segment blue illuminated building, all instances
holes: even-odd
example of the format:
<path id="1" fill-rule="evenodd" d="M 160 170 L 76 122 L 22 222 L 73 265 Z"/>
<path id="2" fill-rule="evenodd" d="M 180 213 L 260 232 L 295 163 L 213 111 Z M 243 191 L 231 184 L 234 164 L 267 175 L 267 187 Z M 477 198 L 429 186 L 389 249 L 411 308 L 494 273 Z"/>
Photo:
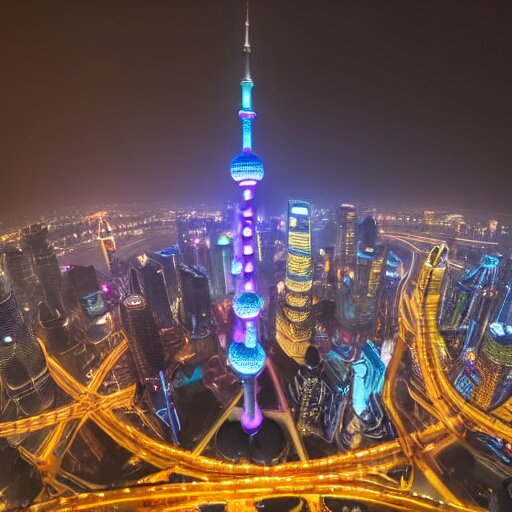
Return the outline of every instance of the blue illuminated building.
<path id="1" fill-rule="evenodd" d="M 354 373 L 352 389 L 352 405 L 356 415 L 361 416 L 369 408 L 371 396 L 381 395 L 384 383 L 385 371 L 385 366 L 381 359 L 372 342 L 368 341 L 363 345 L 361 352 L 361 359 L 352 363 L 352 368 Z"/>
<path id="2" fill-rule="evenodd" d="M 399 257 L 392 251 L 390 250 L 387 256 L 385 276 L 384 275 L 385 281 L 386 289 L 393 288 L 397 285 L 400 280 L 400 275 L 398 271 L 401 261 Z"/>
<path id="3" fill-rule="evenodd" d="M 236 280 L 236 294 L 233 300 L 233 308 L 236 318 L 233 340 L 229 348 L 228 359 L 231 366 L 242 382 L 244 394 L 244 402 L 241 422 L 244 430 L 251 435 L 258 430 L 263 420 L 263 416 L 256 401 L 255 379 L 265 365 L 265 353 L 258 340 L 258 318 L 263 307 L 263 300 L 257 293 L 255 276 L 254 276 L 256 264 L 255 253 L 256 215 L 254 200 L 256 185 L 264 176 L 263 162 L 252 152 L 252 124 L 256 116 L 252 106 L 252 89 L 254 85 L 250 73 L 249 9 L 247 4 L 245 27 L 244 53 L 245 57 L 245 72 L 241 84 L 241 107 L 239 114 L 242 126 L 242 152 L 232 160 L 230 170 L 233 180 L 237 182 L 242 191 L 242 202 L 240 206 L 236 236 L 234 243 L 234 256 L 231 273 Z"/>

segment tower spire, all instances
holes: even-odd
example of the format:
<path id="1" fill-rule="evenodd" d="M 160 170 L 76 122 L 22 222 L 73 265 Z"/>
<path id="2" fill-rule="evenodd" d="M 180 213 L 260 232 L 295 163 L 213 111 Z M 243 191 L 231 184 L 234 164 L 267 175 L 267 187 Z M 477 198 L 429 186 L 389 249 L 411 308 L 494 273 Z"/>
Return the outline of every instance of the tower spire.
<path id="1" fill-rule="evenodd" d="M 249 0 L 246 0 L 246 9 L 245 32 L 244 50 L 245 58 L 245 71 L 244 80 L 251 80 L 250 69 L 250 58 L 251 48 L 249 36 L 249 29 L 250 25 L 249 18 Z"/>

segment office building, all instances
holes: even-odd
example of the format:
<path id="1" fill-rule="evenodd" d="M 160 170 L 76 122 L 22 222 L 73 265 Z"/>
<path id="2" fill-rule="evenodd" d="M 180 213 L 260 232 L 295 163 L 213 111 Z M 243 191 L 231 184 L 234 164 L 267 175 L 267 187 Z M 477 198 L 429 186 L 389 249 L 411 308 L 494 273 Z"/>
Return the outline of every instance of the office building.
<path id="1" fill-rule="evenodd" d="M 16 406 L 18 418 L 35 415 L 53 406 L 56 392 L 55 384 L 49 373 L 43 353 L 30 327 L 23 318 L 20 312 L 15 298 L 5 274 L 0 271 L 0 378 L 2 386 L 7 396 Z"/>
<path id="2" fill-rule="evenodd" d="M 23 251 L 29 255 L 33 269 L 38 278 L 42 288 L 45 299 L 51 308 L 60 310 L 63 308 L 61 297 L 61 275 L 59 265 L 55 254 L 52 247 L 47 240 L 48 232 L 48 227 L 41 224 L 33 224 L 21 230 L 21 236 Z"/>
<path id="3" fill-rule="evenodd" d="M 180 279 L 182 287 L 183 301 L 183 312 L 182 323 L 185 328 L 191 335 L 201 337 L 205 336 L 211 333 L 213 328 L 213 317 L 208 274 L 200 267 L 189 267 L 181 264 L 180 269 Z"/>
<path id="4" fill-rule="evenodd" d="M 336 230 L 336 236 L 334 257 L 336 267 L 342 272 L 354 271 L 356 262 L 356 214 L 355 207 L 350 204 L 343 204 L 337 209 L 335 218 Z"/>
<path id="5" fill-rule="evenodd" d="M 130 295 L 122 301 L 120 310 L 122 324 L 126 334 L 130 351 L 133 357 L 137 374 L 138 381 L 142 383 L 158 381 L 159 371 L 165 370 L 164 365 L 164 357 L 163 350 L 158 331 L 151 311 L 145 298 L 139 295 Z"/>
<path id="6" fill-rule="evenodd" d="M 311 240 L 311 204 L 304 201 L 290 200 L 288 204 L 288 227 L 285 290 L 284 295 L 281 299 L 276 324 L 276 339 L 280 346 L 287 355 L 302 364 L 306 350 L 311 340 L 312 334 L 311 303 L 312 296 L 313 266 Z"/>

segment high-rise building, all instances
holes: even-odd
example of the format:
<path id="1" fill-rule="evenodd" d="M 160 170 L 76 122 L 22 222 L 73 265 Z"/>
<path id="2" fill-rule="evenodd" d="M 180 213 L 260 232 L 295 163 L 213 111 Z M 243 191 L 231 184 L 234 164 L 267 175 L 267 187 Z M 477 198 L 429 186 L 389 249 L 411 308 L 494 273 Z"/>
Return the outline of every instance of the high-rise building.
<path id="1" fill-rule="evenodd" d="M 476 360 L 475 368 L 477 377 L 477 381 L 472 398 L 485 410 L 490 410 L 507 400 L 512 395 L 512 282 L 508 285 L 506 294 L 497 318 L 487 329 L 478 354 Z"/>
<path id="2" fill-rule="evenodd" d="M 181 264 L 180 271 L 180 279 L 182 287 L 183 301 L 183 311 L 184 315 L 182 319 L 183 326 L 193 335 L 201 337 L 210 334 L 212 331 L 213 316 L 209 285 L 209 278 L 203 268 L 199 267 L 189 267 Z"/>
<path id="3" fill-rule="evenodd" d="M 482 258 L 480 264 L 467 272 L 459 279 L 449 279 L 444 291 L 442 309 L 440 320 L 443 330 L 446 334 L 460 339 L 460 351 L 466 356 L 470 353 L 475 355 L 484 336 L 486 327 L 492 320 L 496 304 L 498 293 L 497 285 L 499 280 L 500 262 L 500 256 L 486 254 Z"/>
<path id="4" fill-rule="evenodd" d="M 95 356 L 86 343 L 83 338 L 74 326 L 69 317 L 62 312 L 51 309 L 46 302 L 39 303 L 39 312 L 38 319 L 39 327 L 38 331 L 43 339 L 50 354 L 60 361 L 73 376 L 82 382 L 86 382 L 88 376 L 93 367 L 95 360 Z"/>
<path id="5" fill-rule="evenodd" d="M 98 280 L 97 274 L 93 265 L 88 266 L 73 266 L 63 274 L 63 295 L 69 315 L 78 323 L 87 336 L 87 341 L 92 344 L 98 353 L 106 353 L 111 347 L 111 335 L 113 331 L 113 322 L 111 313 L 107 310 L 107 304 Z M 55 318 L 64 315 L 54 314 Z"/>
<path id="6" fill-rule="evenodd" d="M 305 201 L 292 200 L 288 201 L 288 233 L 285 287 L 284 299 L 281 298 L 276 324 L 276 339 L 285 353 L 301 364 L 304 362 L 304 356 L 312 337 L 311 303 L 313 276 L 313 265 L 311 241 L 311 204 Z"/>
<path id="7" fill-rule="evenodd" d="M 205 238 L 201 236 L 193 236 L 192 238 L 184 240 L 181 245 L 182 249 L 182 259 L 185 264 L 189 266 L 201 267 L 209 274 L 211 270 L 210 252 L 209 241 Z"/>
<path id="8" fill-rule="evenodd" d="M 116 275 L 119 270 L 119 262 L 116 253 L 116 245 L 111 226 L 104 216 L 99 218 L 98 225 L 98 237 L 102 250 L 105 262 L 111 274 Z"/>
<path id="9" fill-rule="evenodd" d="M 179 258 L 179 249 L 176 247 L 169 247 L 159 251 L 153 252 L 147 254 L 148 258 L 157 261 L 162 267 L 165 280 L 165 284 L 167 291 L 167 295 L 170 303 L 172 314 L 174 319 L 183 318 L 183 299 Z"/>
<path id="10" fill-rule="evenodd" d="M 211 283 L 212 299 L 214 303 L 218 303 L 228 294 L 234 292 L 233 278 L 231 274 L 231 264 L 233 256 L 232 245 L 232 239 L 225 234 L 221 234 L 217 239 L 215 244 L 211 248 Z"/>
<path id="11" fill-rule="evenodd" d="M 3 257 L 5 270 L 10 282 L 18 304 L 23 314 L 28 316 L 35 311 L 37 304 L 41 298 L 42 291 L 39 284 L 38 279 L 33 270 L 27 254 L 16 247 L 7 247 L 3 249 L 4 254 Z"/>
<path id="12" fill-rule="evenodd" d="M 133 258 L 130 262 L 130 293 L 135 294 L 142 295 L 146 300 L 155 320 L 156 324 L 159 329 L 170 329 L 174 324 L 172 313 L 165 280 L 165 273 L 161 264 L 155 260 L 145 255 Z"/>
<path id="13" fill-rule="evenodd" d="M 164 371 L 164 357 L 163 350 L 158 331 L 151 311 L 145 298 L 139 295 L 130 295 L 121 302 L 121 319 L 127 338 L 128 343 L 135 365 L 139 382 L 143 383 L 159 381 L 159 371 Z"/>
<path id="14" fill-rule="evenodd" d="M 55 384 L 49 373 L 43 353 L 29 326 L 22 317 L 15 298 L 5 274 L 0 270 L 0 378 L 1 384 L 7 395 L 16 406 L 18 418 L 36 414 L 49 408 L 53 405 L 56 391 Z"/>
<path id="15" fill-rule="evenodd" d="M 228 358 L 230 365 L 241 379 L 244 391 L 244 403 L 242 417 L 242 426 L 249 434 L 258 431 L 263 419 L 256 397 L 255 379 L 264 367 L 266 355 L 259 342 L 258 319 L 263 308 L 263 299 L 257 293 L 256 281 L 254 275 L 256 269 L 255 244 L 256 216 L 254 198 L 257 184 L 264 176 L 263 162 L 252 151 L 252 124 L 256 116 L 252 104 L 252 89 L 254 85 L 251 77 L 249 60 L 251 51 L 249 36 L 249 11 L 247 2 L 246 14 L 244 51 L 245 57 L 245 72 L 241 82 L 242 99 L 239 114 L 242 125 L 242 152 L 231 161 L 230 170 L 231 176 L 241 189 L 243 201 L 240 206 L 238 223 L 236 234 L 232 272 L 236 279 L 236 294 L 233 300 L 233 309 L 236 316 L 234 339 L 229 347 Z"/>
<path id="16" fill-rule="evenodd" d="M 355 207 L 350 204 L 343 204 L 336 210 L 336 217 L 335 221 L 336 225 L 335 260 L 335 266 L 342 271 L 350 270 L 354 271 L 356 262 L 356 214 Z"/>
<path id="17" fill-rule="evenodd" d="M 355 283 L 353 290 L 356 307 L 356 315 L 355 321 L 359 324 L 371 324 L 375 318 L 377 299 L 383 283 L 385 275 L 385 268 L 388 258 L 388 246 L 376 246 L 376 229 L 375 222 L 371 217 L 367 217 L 361 226 L 360 237 L 358 243 L 360 249 L 357 253 Z"/>
<path id="18" fill-rule="evenodd" d="M 96 271 L 93 265 L 86 266 L 72 266 L 63 276 L 64 283 L 63 288 L 66 294 L 66 305 L 69 306 L 73 305 L 80 313 L 83 318 L 89 320 L 102 315 L 106 313 L 107 309 L 104 297 L 98 281 Z"/>
<path id="19" fill-rule="evenodd" d="M 29 254 L 33 269 L 41 284 L 44 296 L 46 301 L 51 308 L 62 310 L 61 291 L 61 275 L 58 262 L 52 246 L 48 242 L 47 238 L 48 234 L 48 227 L 41 224 L 32 224 L 22 230 L 21 234 L 23 249 Z"/>

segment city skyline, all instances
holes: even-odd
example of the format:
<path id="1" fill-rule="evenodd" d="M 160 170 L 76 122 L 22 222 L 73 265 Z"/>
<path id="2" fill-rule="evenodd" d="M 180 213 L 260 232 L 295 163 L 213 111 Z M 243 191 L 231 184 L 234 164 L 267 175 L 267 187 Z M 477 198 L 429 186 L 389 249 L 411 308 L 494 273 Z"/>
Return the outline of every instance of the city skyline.
<path id="1" fill-rule="evenodd" d="M 24 209 L 0 218 L 0 468 L 0 510 L 120 510 L 345 512 L 424 511 L 509 512 L 512 508 L 512 215 L 496 214 L 486 204 L 486 183 L 507 194 L 506 180 L 476 172 L 491 157 L 489 123 L 501 118 L 500 95 L 488 95 L 499 61 L 489 60 L 491 11 L 478 1 L 463 9 L 451 0 L 439 7 L 394 1 L 400 12 L 372 2 L 325 2 L 321 4 L 263 0 L 201 1 L 181 7 L 170 1 L 91 3 L 56 3 L 51 16 L 18 35 L 31 55 L 42 58 L 28 74 L 42 72 L 44 80 L 17 92 L 33 99 L 10 114 L 34 118 L 24 152 L 16 151 L 17 127 L 5 139 L 18 165 L 40 163 L 38 179 L 18 171 L 18 180 L 28 179 L 19 204 Z M 71 164 L 67 177 L 47 169 L 50 161 Z M 4 208 L 16 202 L 16 182 L 7 183 Z M 449 119 L 464 120 L 473 113 L 472 124 L 451 133 Z M 236 78 L 223 56 L 239 54 Z M 27 22 L 40 8 L 17 10 Z M 225 77 L 240 85 L 234 100 Z M 478 193 L 470 212 L 458 207 Z M 224 117 L 236 118 L 240 119 L 234 134 Z M 506 165 L 507 149 L 491 154 Z M 479 67 L 473 83 L 466 80 L 472 66 Z M 92 162 L 112 165 L 100 173 Z M 477 92 L 487 95 L 475 109 Z M 122 75 L 127 87 L 115 87 Z M 470 161 L 459 176 L 456 168 Z"/>
<path id="2" fill-rule="evenodd" d="M 256 102 L 266 107 L 257 127 L 257 152 L 263 153 L 272 176 L 261 186 L 266 211 L 284 210 L 287 198 L 300 197 L 313 201 L 368 200 L 401 201 L 435 207 L 476 208 L 508 212 L 507 187 L 497 187 L 495 181 L 511 166 L 506 137 L 510 99 L 503 86 L 510 71 L 504 60 L 507 38 L 498 2 L 471 2 L 462 9 L 458 2 L 445 2 L 442 7 L 395 2 L 385 7 L 363 2 L 321 3 L 312 16 L 310 3 L 256 1 L 253 6 L 257 55 L 252 65 L 259 78 Z M 44 207 L 98 202 L 161 201 L 178 202 L 193 192 L 199 200 L 230 199 L 226 163 L 236 147 L 237 125 L 228 114 L 235 106 L 238 57 L 231 52 L 240 34 L 241 5 L 233 0 L 217 5 L 205 2 L 190 4 L 124 2 L 122 10 L 106 4 L 35 6 L 25 10 L 15 5 L 5 10 L 2 59 L 7 79 L 1 85 L 6 103 L 0 162 L 12 189 L 1 205 L 3 215 Z"/>

